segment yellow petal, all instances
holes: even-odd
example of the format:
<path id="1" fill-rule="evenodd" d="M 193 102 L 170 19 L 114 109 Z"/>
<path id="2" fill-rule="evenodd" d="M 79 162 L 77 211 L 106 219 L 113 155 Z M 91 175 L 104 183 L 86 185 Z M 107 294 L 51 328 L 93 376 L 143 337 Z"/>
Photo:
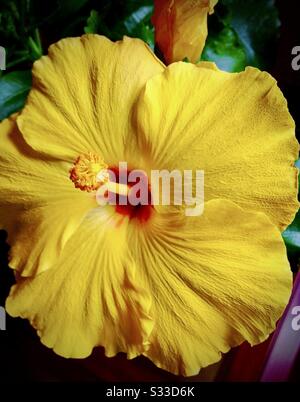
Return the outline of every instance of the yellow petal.
<path id="1" fill-rule="evenodd" d="M 141 271 L 144 275 L 142 283 L 151 290 L 153 301 L 151 313 L 155 319 L 155 325 L 150 338 L 151 346 L 145 353 L 155 364 L 175 374 L 194 375 L 202 368 L 219 360 L 222 353 L 246 340 L 252 345 L 264 341 L 273 330 L 288 301 L 292 285 L 292 276 L 280 232 L 263 213 L 247 212 L 228 200 L 213 200 L 205 204 L 205 213 L 200 217 L 194 218 L 168 213 L 158 214 L 145 231 L 131 232 L 131 247 Z"/>
<path id="2" fill-rule="evenodd" d="M 273 78 L 269 74 L 253 68 L 247 68 L 245 72 L 234 74 L 218 71 L 211 65 L 203 64 L 204 68 L 181 62 L 169 66 L 164 73 L 148 81 L 137 105 L 137 126 L 140 148 L 145 150 L 145 160 L 151 160 L 152 168 L 159 169 L 204 170 L 205 178 L 205 200 L 217 198 L 228 198 L 246 209 L 265 212 L 282 230 L 291 222 L 298 208 L 297 193 L 297 170 L 293 165 L 298 156 L 299 145 L 295 137 L 295 125 L 287 107 L 287 103 Z"/>
<path id="3" fill-rule="evenodd" d="M 191 62 L 196 63 L 199 59 L 203 50 L 208 33 L 207 28 L 207 16 L 212 13 L 215 6 L 218 0 L 154 0 L 154 7 L 153 23 L 155 27 L 155 37 L 156 43 L 163 55 L 167 64 L 188 58 Z"/>
<path id="4" fill-rule="evenodd" d="M 219 71 L 219 70 L 216 64 L 214 63 L 216 62 L 205 61 L 201 61 L 196 64 L 199 67 L 203 68 L 207 68 L 215 71 Z"/>
<path id="5" fill-rule="evenodd" d="M 62 257 L 53 268 L 35 277 L 21 280 L 12 289 L 6 303 L 7 312 L 14 317 L 18 316 L 29 319 L 31 323 L 37 330 L 43 344 L 53 349 L 58 354 L 64 357 L 83 358 L 91 354 L 93 347 L 100 345 L 105 347 L 106 356 L 112 356 L 119 352 L 126 352 L 130 359 L 148 349 L 148 338 L 153 326 L 152 320 L 148 313 L 151 303 L 150 297 L 140 286 L 135 277 L 135 264 L 130 255 L 126 240 L 126 223 L 117 226 L 115 220 L 106 209 L 98 209 L 89 215 L 64 249 Z"/>
<path id="6" fill-rule="evenodd" d="M 124 158 L 124 148 L 132 129 L 130 119 L 131 109 L 136 100 L 137 95 L 148 79 L 165 68 L 145 43 L 137 39 L 124 38 L 124 40 L 114 43 L 104 37 L 96 35 L 86 35 L 80 38 L 72 38 L 64 39 L 50 47 L 48 56 L 44 56 L 33 65 L 33 88 L 30 93 L 26 106 L 18 120 L 19 127 L 28 143 L 35 149 L 45 154 L 71 162 L 81 154 L 89 152 L 99 153 L 109 165 L 117 163 Z"/>
<path id="7" fill-rule="evenodd" d="M 15 116 L 2 122 L 0 128 L 0 228 L 8 231 L 8 242 L 11 246 L 10 255 L 10 266 L 18 271 L 24 276 L 34 275 L 47 269 L 55 262 L 69 238 L 78 227 L 88 211 L 97 205 L 95 198 L 88 194 L 75 189 L 69 177 L 70 164 L 47 158 L 31 149 L 25 142 L 16 125 Z"/>

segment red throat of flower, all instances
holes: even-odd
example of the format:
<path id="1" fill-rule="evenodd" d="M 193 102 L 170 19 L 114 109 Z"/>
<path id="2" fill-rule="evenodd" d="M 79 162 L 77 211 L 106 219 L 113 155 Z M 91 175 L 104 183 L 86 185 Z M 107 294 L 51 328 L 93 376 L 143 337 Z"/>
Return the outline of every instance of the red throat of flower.
<path id="1" fill-rule="evenodd" d="M 122 215 L 127 216 L 131 219 L 135 218 L 142 222 L 147 222 L 151 217 L 154 210 L 152 203 L 152 201 L 150 185 L 148 185 L 144 192 L 147 192 L 147 205 L 137 204 L 139 205 L 131 205 L 127 195 L 123 195 L 117 194 L 116 201 L 116 212 Z M 114 173 L 117 183 L 127 185 L 129 189 L 137 183 L 128 183 L 128 177 L 132 171 L 130 170 L 120 171 L 119 167 L 112 167 L 108 169 Z M 139 191 L 137 195 L 139 196 Z"/>

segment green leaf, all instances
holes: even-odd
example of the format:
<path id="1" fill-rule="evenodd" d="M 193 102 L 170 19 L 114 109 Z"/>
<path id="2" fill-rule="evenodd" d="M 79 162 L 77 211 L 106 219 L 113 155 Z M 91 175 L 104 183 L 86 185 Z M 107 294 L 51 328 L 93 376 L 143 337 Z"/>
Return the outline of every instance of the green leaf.
<path id="1" fill-rule="evenodd" d="M 124 11 L 125 15 L 129 16 L 130 15 L 135 12 L 142 7 L 152 7 L 153 10 L 153 0 L 129 0 L 125 1 L 121 0 L 118 0 L 117 3 L 121 5 L 123 4 Z"/>
<path id="2" fill-rule="evenodd" d="M 126 19 L 125 18 L 124 24 L 128 32 L 133 32 L 138 28 L 140 24 L 150 19 L 153 12 L 153 7 L 151 6 L 143 6 L 138 9 L 134 12 Z"/>
<path id="3" fill-rule="evenodd" d="M 102 23 L 102 19 L 99 14 L 96 10 L 92 10 L 89 17 L 87 21 L 87 24 L 84 29 L 84 32 L 88 34 L 89 33 L 98 33 L 99 31 L 100 26 Z"/>
<path id="4" fill-rule="evenodd" d="M 213 36 L 209 36 L 204 50 L 201 59 L 209 61 L 214 61 L 221 70 L 232 72 L 236 72 L 244 70 L 247 64 L 247 59 L 246 54 L 243 47 L 239 41 L 237 36 L 235 32 L 229 27 L 225 27 L 218 35 Z"/>
<path id="5" fill-rule="evenodd" d="M 288 252 L 289 256 L 293 256 L 298 254 L 300 257 L 300 210 L 299 210 L 296 215 L 294 220 L 288 228 L 284 231 L 282 235 L 284 240 L 287 247 Z M 298 159 L 295 164 L 295 165 L 299 170 L 300 168 L 300 159 Z M 300 190 L 300 174 L 298 177 L 299 187 Z"/>
<path id="6" fill-rule="evenodd" d="M 43 51 L 40 36 L 38 29 L 36 29 L 34 33 L 34 38 L 30 37 L 28 39 L 28 46 L 29 52 L 31 56 L 31 60 L 33 61 L 37 60 L 42 57 L 43 53 Z"/>
<path id="7" fill-rule="evenodd" d="M 298 211 L 292 224 L 284 231 L 282 235 L 288 250 L 289 255 L 293 255 L 298 254 L 300 253 L 300 211 Z"/>
<path id="8" fill-rule="evenodd" d="M 130 0 L 126 1 L 120 0 L 110 1 L 106 0 L 102 0 L 101 7 L 92 10 L 88 18 L 84 29 L 85 33 L 97 33 L 102 34 L 113 40 L 120 40 L 125 35 L 142 39 L 144 41 L 154 48 L 154 29 L 151 22 L 151 18 L 153 13 L 153 0 Z"/>
<path id="9" fill-rule="evenodd" d="M 137 37 L 143 40 L 147 43 L 154 49 L 154 29 L 151 23 L 151 19 L 153 12 L 153 6 L 143 6 L 138 9 L 129 16 L 124 22 L 127 32 L 127 34 L 132 36 Z"/>
<path id="10" fill-rule="evenodd" d="M 256 66 L 262 68 L 266 66 L 268 59 L 272 58 L 273 45 L 278 35 L 280 23 L 277 9 L 274 0 L 249 0 L 242 2 L 239 0 L 223 0 L 223 4 L 227 7 L 228 13 L 223 20 L 224 24 L 230 24 L 230 27 L 235 31 L 238 36 L 239 40 L 243 46 L 247 57 L 247 65 Z"/>
<path id="11" fill-rule="evenodd" d="M 215 9 L 215 13 L 209 19 L 209 33 L 207 41 L 202 57 L 203 60 L 207 60 L 214 61 L 221 69 L 232 72 L 242 71 L 249 65 L 257 67 L 261 69 L 267 69 L 272 63 L 275 57 L 275 46 L 280 24 L 278 16 L 278 11 L 273 0 L 249 0 L 242 2 L 239 0 L 224 0 L 218 3 Z"/>
<path id="12" fill-rule="evenodd" d="M 153 14 L 153 5 L 144 5 L 139 7 L 135 10 L 126 18 L 121 23 L 117 24 L 116 29 L 120 37 L 127 35 L 133 37 L 139 38 L 148 43 L 150 47 L 154 48 L 154 29 L 151 23 L 151 18 Z M 133 4 L 130 5 L 133 6 Z"/>
<path id="13" fill-rule="evenodd" d="M 137 37 L 141 39 L 145 42 L 154 50 L 155 43 L 154 34 L 154 28 L 148 24 L 142 23 L 141 23 L 138 30 L 136 32 L 135 37 Z"/>
<path id="14" fill-rule="evenodd" d="M 0 78 L 0 121 L 8 117 L 13 113 L 22 109 L 24 105 L 29 91 L 31 87 L 31 71 L 16 71 L 5 75 Z"/>

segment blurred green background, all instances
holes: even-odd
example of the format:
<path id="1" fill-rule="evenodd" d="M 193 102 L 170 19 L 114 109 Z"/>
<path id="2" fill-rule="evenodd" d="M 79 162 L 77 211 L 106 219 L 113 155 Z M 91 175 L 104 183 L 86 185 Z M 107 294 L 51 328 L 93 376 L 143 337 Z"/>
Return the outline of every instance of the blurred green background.
<path id="1" fill-rule="evenodd" d="M 31 86 L 31 72 L 32 63 L 46 53 L 49 45 L 64 37 L 79 36 L 85 33 L 100 33 L 114 40 L 120 39 L 125 35 L 142 38 L 155 51 L 154 31 L 151 21 L 153 6 L 153 0 L 54 0 L 50 2 L 42 2 L 38 0 L 22 0 L 8 1 L 0 0 L 0 45 L 6 49 L 6 71 L 0 71 L 0 121 L 22 108 Z M 286 44 L 283 52 L 284 56 L 280 52 L 280 41 L 284 35 L 280 10 L 292 7 L 294 1 L 256 0 L 219 0 L 213 15 L 209 17 L 209 36 L 201 59 L 214 61 L 221 69 L 232 72 L 242 71 L 248 64 L 270 72 L 277 78 L 288 100 L 292 114 L 299 128 L 299 109 L 294 90 L 295 74 L 290 81 L 286 79 L 286 71 L 282 71 L 282 65 L 287 66 L 290 61 L 290 53 L 293 46 L 300 45 L 300 34 L 298 43 Z M 296 273 L 300 254 L 300 213 L 298 213 L 294 222 L 283 235 L 286 242 L 293 269 Z M 288 77 L 293 72 L 288 71 Z"/>

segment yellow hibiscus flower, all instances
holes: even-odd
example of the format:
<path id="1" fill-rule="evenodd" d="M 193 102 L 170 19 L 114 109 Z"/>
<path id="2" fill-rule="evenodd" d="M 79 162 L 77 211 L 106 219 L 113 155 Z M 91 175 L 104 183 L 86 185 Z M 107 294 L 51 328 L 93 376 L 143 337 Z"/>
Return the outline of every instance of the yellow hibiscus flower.
<path id="1" fill-rule="evenodd" d="M 167 64 L 188 58 L 191 62 L 196 63 L 199 59 L 202 53 L 208 33 L 207 24 L 207 17 L 214 12 L 214 8 L 219 0 L 154 0 L 154 14 L 152 20 L 155 30 L 155 41 L 159 49 L 162 53 Z"/>
<path id="2" fill-rule="evenodd" d="M 42 342 L 63 357 L 85 358 L 95 346 L 103 346 L 108 357 L 124 351 L 130 359 L 143 353 L 158 366 L 177 374 L 194 375 L 202 368 L 219 360 L 222 353 L 246 340 L 252 345 L 263 341 L 273 330 L 289 299 L 292 277 L 280 231 L 291 222 L 297 209 L 297 170 L 293 167 L 298 151 L 293 122 L 282 94 L 271 76 L 251 67 L 236 75 L 219 71 L 212 63 L 202 63 L 197 66 L 181 62 L 165 67 L 141 40 L 127 38 L 115 43 L 95 34 L 79 38 L 65 39 L 50 47 L 49 53 L 34 64 L 32 89 L 25 107 L 20 114 L 2 122 L 0 126 L 0 225 L 9 232 L 10 266 L 15 270 L 17 282 L 12 288 L 6 303 L 8 314 L 28 319 L 37 330 Z M 120 161 L 127 161 L 131 169 L 168 169 L 203 169 L 205 173 L 205 203 L 203 216 L 186 217 L 179 206 L 144 206 L 126 210 L 117 205 L 99 206 L 96 199 L 95 175 L 101 167 L 116 167 Z"/>

